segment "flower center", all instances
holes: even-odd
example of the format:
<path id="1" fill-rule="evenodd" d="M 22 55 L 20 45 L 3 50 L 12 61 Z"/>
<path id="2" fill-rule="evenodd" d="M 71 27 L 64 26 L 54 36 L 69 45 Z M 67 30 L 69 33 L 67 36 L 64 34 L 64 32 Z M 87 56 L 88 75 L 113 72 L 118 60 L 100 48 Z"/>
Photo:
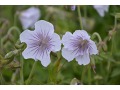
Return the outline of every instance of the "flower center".
<path id="1" fill-rule="evenodd" d="M 79 45 L 79 49 L 83 50 L 84 51 L 87 49 L 88 45 L 88 41 L 86 40 L 82 40 L 84 39 L 80 38 L 79 43 L 78 47 Z"/>
<path id="2" fill-rule="evenodd" d="M 51 41 L 50 37 L 41 35 L 40 39 L 38 43 L 38 44 L 40 48 L 40 50 L 44 51 L 43 52 L 50 49 L 51 47 Z"/>
<path id="3" fill-rule="evenodd" d="M 43 39 L 45 40 L 42 40 L 41 44 L 44 45 L 46 45 L 48 41 L 49 40 Z"/>
<path id="4" fill-rule="evenodd" d="M 47 43 L 48 45 L 49 40 L 47 38 L 43 38 L 43 39 L 39 41 L 39 46 L 44 47 L 46 47 Z"/>

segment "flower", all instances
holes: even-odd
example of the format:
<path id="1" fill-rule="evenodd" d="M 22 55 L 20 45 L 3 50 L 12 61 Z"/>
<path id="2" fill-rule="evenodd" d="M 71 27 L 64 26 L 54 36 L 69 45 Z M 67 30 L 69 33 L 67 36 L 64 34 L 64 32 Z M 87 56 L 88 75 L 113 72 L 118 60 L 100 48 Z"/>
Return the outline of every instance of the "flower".
<path id="1" fill-rule="evenodd" d="M 79 65 L 83 65 L 81 64 L 85 65 L 89 64 L 90 60 L 89 55 L 95 54 L 99 53 L 98 52 L 95 42 L 90 39 L 90 37 L 85 30 L 76 30 L 73 34 L 69 32 L 65 32 L 67 33 L 64 35 L 63 34 L 62 42 L 64 46 L 62 49 L 62 56 L 67 60 L 70 62 L 71 61 L 75 58 Z"/>
<path id="2" fill-rule="evenodd" d="M 74 11 L 75 11 L 76 7 L 76 5 L 71 5 L 71 10 Z"/>
<path id="3" fill-rule="evenodd" d="M 28 28 L 33 27 L 35 22 L 39 20 L 37 19 L 39 19 L 41 15 L 40 14 L 40 10 L 39 9 L 35 7 L 32 7 L 28 9 L 21 12 L 19 18 L 21 22 L 23 29 L 27 29 Z"/>
<path id="4" fill-rule="evenodd" d="M 43 66 L 46 67 L 50 64 L 51 60 L 50 59 L 50 53 L 51 51 L 55 52 L 60 50 L 61 48 L 61 43 L 60 36 L 58 34 L 54 33 L 54 26 L 50 23 L 46 21 L 42 20 L 41 20 L 35 23 L 35 30 L 33 31 L 27 30 L 23 31 L 20 35 L 20 40 L 21 42 L 25 42 L 27 44 L 27 48 L 22 52 L 23 57 L 26 59 L 32 58 L 32 59 L 36 60 L 40 60 Z"/>
<path id="5" fill-rule="evenodd" d="M 93 5 L 93 6 L 102 18 L 105 14 L 105 12 L 108 12 L 109 6 L 110 5 Z"/>

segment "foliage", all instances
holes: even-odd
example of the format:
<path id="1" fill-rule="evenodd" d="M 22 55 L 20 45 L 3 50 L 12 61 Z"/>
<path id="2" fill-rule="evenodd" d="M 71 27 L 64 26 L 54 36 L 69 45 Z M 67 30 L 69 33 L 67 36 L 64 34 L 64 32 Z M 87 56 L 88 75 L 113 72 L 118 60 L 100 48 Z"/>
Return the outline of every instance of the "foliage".
<path id="1" fill-rule="evenodd" d="M 81 14 L 82 18 L 81 19 L 83 25 L 83 29 L 87 31 L 91 36 L 91 40 L 92 39 L 96 42 L 98 47 L 99 53 L 97 56 L 93 55 L 91 58 L 91 63 L 85 66 L 81 65 L 80 65 L 74 60 L 70 62 L 66 61 L 61 55 L 60 52 L 56 53 L 51 53 L 51 62 L 49 66 L 48 67 L 44 67 L 42 66 L 40 61 L 37 61 L 33 69 L 33 63 L 36 62 L 32 59 L 25 60 L 21 54 L 21 50 L 22 51 L 25 49 L 26 45 L 20 43 L 19 38 L 20 33 L 24 31 L 20 22 L 19 17 L 19 12 L 28 8 L 32 6 L 0 6 L 0 43 L 1 41 L 0 48 L 0 84 L 29 84 L 33 85 L 38 84 L 42 85 L 47 84 L 57 84 L 61 85 L 65 84 L 69 85 L 71 82 L 73 85 L 73 80 L 75 80 L 81 84 L 97 84 L 101 85 L 112 84 L 120 84 L 119 80 L 120 78 L 120 60 L 119 62 L 120 56 L 120 41 L 119 37 L 120 33 L 119 29 L 120 27 L 119 20 L 120 6 L 115 5 L 117 6 L 110 6 L 108 12 L 106 12 L 104 17 L 99 16 L 99 15 L 93 7 L 94 6 L 80 6 Z M 65 33 L 65 32 L 69 31 L 73 33 L 76 30 L 80 30 L 80 26 L 78 13 L 78 9 L 76 6 L 75 12 L 71 10 L 70 6 L 34 6 L 39 8 L 41 12 L 41 15 L 40 20 L 45 20 L 50 22 L 54 25 L 55 29 L 55 32 L 59 34 L 61 38 Z M 99 35 L 94 35 L 96 34 L 93 32 L 95 32 Z M 30 76 L 31 71 L 32 69 L 32 73 L 30 77 L 29 74 Z M 100 40 L 101 37 L 101 42 Z M 29 76 L 29 80 L 28 79 Z"/>

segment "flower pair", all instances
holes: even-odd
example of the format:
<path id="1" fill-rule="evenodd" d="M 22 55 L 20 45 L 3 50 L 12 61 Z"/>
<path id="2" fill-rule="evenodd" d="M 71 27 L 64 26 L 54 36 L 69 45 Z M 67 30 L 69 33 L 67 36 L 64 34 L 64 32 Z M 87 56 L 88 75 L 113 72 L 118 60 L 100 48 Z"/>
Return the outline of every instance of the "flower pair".
<path id="1" fill-rule="evenodd" d="M 96 54 L 98 53 L 97 46 L 96 48 L 95 42 L 92 41 L 86 31 L 82 30 L 76 30 L 73 34 L 69 32 L 66 32 L 65 36 L 64 34 L 62 40 L 60 40 L 60 36 L 58 34 L 54 33 L 54 26 L 50 23 L 46 21 L 42 20 L 41 20 L 35 23 L 35 29 L 34 31 L 26 30 L 22 32 L 20 36 L 20 40 L 21 42 L 25 42 L 27 44 L 27 48 L 22 52 L 23 57 L 26 59 L 31 58 L 35 60 L 40 60 L 42 65 L 46 67 L 50 64 L 51 60 L 50 59 L 50 53 L 51 51 L 56 52 L 61 50 L 61 43 L 65 46 L 62 49 L 62 55 L 66 60 L 71 61 L 72 61 L 75 57 L 77 62 L 78 60 L 78 64 L 83 65 L 81 64 L 85 65 L 89 63 L 90 61 L 89 55 Z"/>

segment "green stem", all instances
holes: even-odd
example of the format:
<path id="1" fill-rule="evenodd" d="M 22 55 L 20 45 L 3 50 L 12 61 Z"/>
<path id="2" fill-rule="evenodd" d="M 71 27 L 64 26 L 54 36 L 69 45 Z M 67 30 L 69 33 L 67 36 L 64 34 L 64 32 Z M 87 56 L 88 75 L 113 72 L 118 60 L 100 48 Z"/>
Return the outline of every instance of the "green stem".
<path id="1" fill-rule="evenodd" d="M 81 82 L 83 83 L 84 78 L 87 68 L 87 66 L 85 66 L 84 68 L 83 66 L 81 78 Z"/>
<path id="2" fill-rule="evenodd" d="M 91 66 L 89 64 L 88 73 L 88 80 L 90 86 L 91 84 Z"/>
<path id="3" fill-rule="evenodd" d="M 87 5 L 85 5 L 84 8 L 84 17 L 86 21 L 87 18 Z"/>
<path id="4" fill-rule="evenodd" d="M 24 83 L 23 69 L 24 61 L 22 57 L 20 57 L 21 68 L 20 69 L 20 81 L 21 79 L 20 84 L 23 85 Z M 21 56 L 22 56 L 22 55 L 21 54 Z"/>
<path id="5" fill-rule="evenodd" d="M 16 25 L 17 13 L 15 13 L 14 16 L 14 26 L 16 26 Z"/>
<path id="6" fill-rule="evenodd" d="M 18 27 L 14 26 L 12 26 L 8 31 L 8 35 L 14 30 L 18 32 L 19 35 L 21 33 Z"/>
<path id="7" fill-rule="evenodd" d="M 83 30 L 82 19 L 81 15 L 80 6 L 78 4 L 77 9 L 79 18 L 80 28 L 81 29 Z"/>
<path id="8" fill-rule="evenodd" d="M 35 67 L 37 63 L 37 61 L 35 61 L 33 65 L 32 69 L 26 82 L 26 85 L 28 85 L 32 76 L 34 72 Z"/>
<path id="9" fill-rule="evenodd" d="M 97 32 L 94 32 L 92 36 L 95 37 L 93 36 L 97 36 L 97 37 L 100 43 L 102 40 L 100 36 Z"/>
<path id="10" fill-rule="evenodd" d="M 1 85 L 5 84 L 4 83 L 3 84 L 4 80 L 2 73 L 2 70 L 0 71 L 0 75 Z"/>
<path id="11" fill-rule="evenodd" d="M 16 70 L 12 75 L 11 81 L 13 85 L 14 84 L 15 84 L 17 73 L 18 75 L 19 70 L 17 68 Z"/>
<path id="12" fill-rule="evenodd" d="M 117 20 L 115 16 L 114 25 L 114 29 L 115 31 L 117 24 Z"/>

